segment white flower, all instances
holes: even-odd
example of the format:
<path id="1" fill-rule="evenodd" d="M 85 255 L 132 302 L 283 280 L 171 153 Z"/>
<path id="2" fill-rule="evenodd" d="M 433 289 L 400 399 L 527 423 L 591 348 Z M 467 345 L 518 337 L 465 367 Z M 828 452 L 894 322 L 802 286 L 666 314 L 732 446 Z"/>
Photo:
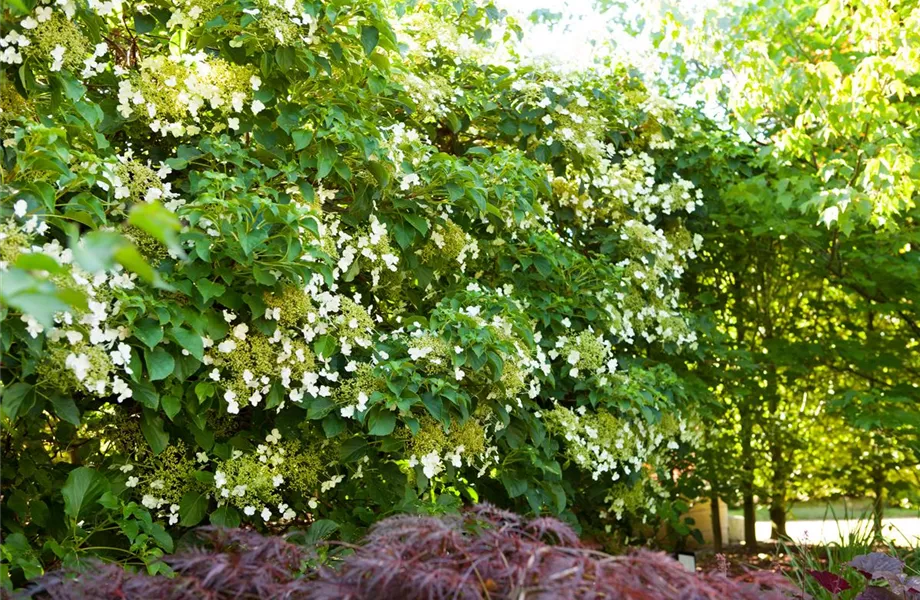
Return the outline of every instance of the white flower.
<path id="1" fill-rule="evenodd" d="M 244 323 L 241 323 L 234 327 L 233 332 L 234 337 L 240 340 L 245 340 L 249 329 L 248 325 Z"/>
<path id="2" fill-rule="evenodd" d="M 278 487 L 283 484 L 284 480 L 283 476 L 281 475 L 274 475 L 272 479 L 273 487 Z"/>
<path id="3" fill-rule="evenodd" d="M 369 400 L 369 398 L 365 392 L 360 392 L 358 396 L 358 400 L 357 409 L 360 413 L 367 409 L 367 403 Z"/>
<path id="4" fill-rule="evenodd" d="M 222 353 L 226 354 L 231 352 L 236 349 L 237 346 L 235 341 L 231 339 L 227 339 L 218 344 L 218 350 Z"/>
<path id="5" fill-rule="evenodd" d="M 271 518 L 272 514 L 270 510 L 266 507 L 262 510 L 262 511 L 260 515 L 263 520 L 267 521 Z"/>
<path id="6" fill-rule="evenodd" d="M 27 201 L 20 199 L 14 205 L 14 213 L 17 217 L 21 218 L 25 216 L 27 212 L 28 208 Z"/>
<path id="7" fill-rule="evenodd" d="M 340 412 L 341 416 L 345 418 L 351 418 L 354 416 L 356 407 L 355 405 L 351 405 L 340 408 Z"/>
<path id="8" fill-rule="evenodd" d="M 82 382 L 86 377 L 91 366 L 89 358 L 86 354 L 82 353 L 78 355 L 71 353 L 65 358 L 65 366 L 73 370 L 78 380 Z"/>
<path id="9" fill-rule="evenodd" d="M 228 404 L 227 412 L 231 414 L 239 414 L 239 405 L 236 400 L 236 394 L 231 390 L 227 390 L 224 395 L 224 399 Z"/>
<path id="10" fill-rule="evenodd" d="M 420 348 L 409 348 L 409 355 L 413 360 L 417 360 L 426 356 L 433 351 L 433 347 L 424 347 Z"/>
<path id="11" fill-rule="evenodd" d="M 227 482 L 226 476 L 221 470 L 217 470 L 214 477 L 215 481 L 216 488 L 221 488 L 225 486 Z"/>
<path id="12" fill-rule="evenodd" d="M 454 374 L 456 380 L 459 381 L 463 379 L 465 375 L 464 371 L 460 368 L 456 368 Z"/>
<path id="13" fill-rule="evenodd" d="M 39 25 L 37 20 L 30 16 L 22 20 L 20 24 L 23 29 L 29 30 L 34 29 Z"/>
<path id="14" fill-rule="evenodd" d="M 254 100 L 251 106 L 251 107 L 253 114 L 257 114 L 263 110 L 265 109 L 265 105 L 260 101 L 258 100 Z"/>
<path id="15" fill-rule="evenodd" d="M 255 507 L 251 506 L 246 506 L 243 511 L 246 516 L 250 516 L 254 515 L 256 511 Z"/>
<path id="16" fill-rule="evenodd" d="M 230 117 L 229 119 L 228 117 L 228 127 L 233 130 L 238 130 L 240 126 L 240 122 L 239 118 L 234 117 Z"/>
<path id="17" fill-rule="evenodd" d="M 34 339 L 38 337 L 38 335 L 44 331 L 44 327 L 36 320 L 32 316 L 28 315 L 21 315 L 20 320 L 26 323 L 26 329 L 30 336 Z"/>
<path id="18" fill-rule="evenodd" d="M 157 499 L 149 494 L 143 495 L 142 502 L 143 506 L 149 509 L 154 509 L 157 507 L 158 503 Z"/>
<path id="19" fill-rule="evenodd" d="M 421 462 L 425 476 L 429 478 L 432 478 L 443 470 L 443 464 L 441 459 L 438 455 L 436 451 L 433 451 L 422 457 Z"/>
<path id="20" fill-rule="evenodd" d="M 132 488 L 136 487 L 139 483 L 139 481 L 138 477 L 134 476 L 130 476 L 127 481 L 126 484 L 127 487 Z"/>
<path id="21" fill-rule="evenodd" d="M 63 66 L 63 58 L 66 48 L 59 44 L 50 52 L 51 56 L 54 60 L 50 68 L 52 72 L 60 71 Z"/>
<path id="22" fill-rule="evenodd" d="M 118 395 L 117 401 L 120 403 L 124 400 L 133 397 L 133 391 L 125 381 L 116 376 L 113 378 L 112 389 L 112 393 Z"/>

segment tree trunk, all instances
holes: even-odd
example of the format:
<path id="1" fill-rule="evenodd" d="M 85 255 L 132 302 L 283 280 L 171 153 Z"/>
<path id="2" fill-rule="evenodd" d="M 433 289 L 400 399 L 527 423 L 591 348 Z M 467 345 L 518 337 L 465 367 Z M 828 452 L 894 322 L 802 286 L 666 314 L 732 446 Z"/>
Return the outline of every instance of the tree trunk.
<path id="1" fill-rule="evenodd" d="M 741 462 L 742 468 L 741 487 L 743 503 L 744 525 L 744 536 L 745 544 L 748 549 L 756 549 L 757 545 L 756 534 L 756 515 L 754 499 L 754 477 L 755 463 L 751 441 L 753 431 L 751 415 L 742 413 L 741 418 L 741 445 L 742 453 Z"/>
<path id="2" fill-rule="evenodd" d="M 884 514 L 885 490 L 885 473 L 881 464 L 877 463 L 873 466 L 872 474 L 874 495 L 873 510 L 873 534 L 876 539 L 881 539 L 882 535 L 882 523 Z"/>
<path id="3" fill-rule="evenodd" d="M 721 528 L 722 527 L 719 503 L 719 498 L 713 482 L 711 482 L 710 500 L 711 510 L 711 521 L 713 533 L 713 544 L 714 552 L 721 553 L 723 549 L 723 542 Z"/>
<path id="4" fill-rule="evenodd" d="M 786 520 L 787 507 L 786 503 L 787 487 L 787 469 L 780 435 L 777 431 L 771 438 L 771 459 L 773 470 L 773 475 L 771 485 L 772 491 L 771 496 L 770 517 L 773 524 L 771 538 L 778 540 L 787 537 Z"/>
<path id="5" fill-rule="evenodd" d="M 713 533 L 712 541 L 715 553 L 720 553 L 722 550 L 723 542 L 721 528 L 721 517 L 719 509 L 719 482 L 718 471 L 716 467 L 716 459 L 708 429 L 704 434 L 704 438 L 705 450 L 703 455 L 705 459 L 704 463 L 707 467 L 710 491 L 709 496 L 710 500 L 711 514 L 710 516 Z"/>

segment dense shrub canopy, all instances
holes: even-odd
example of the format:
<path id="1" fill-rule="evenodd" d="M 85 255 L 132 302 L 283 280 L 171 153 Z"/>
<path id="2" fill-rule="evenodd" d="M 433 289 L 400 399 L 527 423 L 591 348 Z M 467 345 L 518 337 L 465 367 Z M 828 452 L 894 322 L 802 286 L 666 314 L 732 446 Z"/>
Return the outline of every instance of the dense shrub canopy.
<path id="1" fill-rule="evenodd" d="M 699 436 L 680 381 L 660 357 L 696 347 L 696 336 L 680 309 L 678 281 L 702 242 L 683 226 L 705 200 L 694 172 L 697 123 L 618 66 L 564 73 L 516 59 L 513 43 L 519 28 L 491 5 L 428 3 L 226 1 L 41 3 L 8 2 L 2 21 L 2 176 L 4 532 L 7 558 L 28 577 L 50 562 L 74 563 L 87 551 L 118 559 L 131 556 L 162 570 L 156 560 L 183 529 L 203 522 L 273 529 L 322 518 L 338 522 L 346 536 L 393 511 L 440 511 L 482 497 L 509 507 L 560 514 L 573 523 L 610 528 L 677 516 L 670 502 L 671 472 Z"/>

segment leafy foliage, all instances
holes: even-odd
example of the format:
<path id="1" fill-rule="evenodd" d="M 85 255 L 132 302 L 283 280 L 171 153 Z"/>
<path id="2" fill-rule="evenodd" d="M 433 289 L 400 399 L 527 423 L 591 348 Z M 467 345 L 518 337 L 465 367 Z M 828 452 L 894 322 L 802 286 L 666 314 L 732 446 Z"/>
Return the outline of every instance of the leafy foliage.
<path id="1" fill-rule="evenodd" d="M 528 519 L 482 504 L 462 515 L 438 518 L 407 516 L 392 517 L 376 524 L 363 542 L 334 569 L 326 567 L 302 570 L 311 552 L 278 538 L 264 537 L 252 531 L 205 529 L 196 532 L 206 543 L 165 559 L 178 575 L 172 579 L 128 574 L 110 565 L 94 565 L 84 573 L 53 573 L 45 576 L 24 596 L 38 599 L 69 600 L 91 596 L 103 600 L 111 598 L 260 598 L 345 599 L 382 598 L 511 598 L 526 594 L 536 597 L 581 599 L 614 597 L 628 599 L 659 600 L 683 598 L 784 599 L 790 588 L 774 573 L 754 573 L 732 580 L 720 574 L 691 574 L 672 558 L 642 550 L 628 556 L 615 557 L 582 548 L 572 528 L 550 517 Z"/>
<path id="2" fill-rule="evenodd" d="M 159 557 L 185 529 L 203 522 L 274 530 L 328 518 L 348 540 L 382 516 L 397 512 L 447 513 L 481 497 L 529 512 L 556 514 L 581 527 L 632 534 L 633 525 L 652 531 L 660 519 L 680 523 L 674 476 L 695 445 L 694 408 L 666 358 L 697 344 L 678 299 L 680 277 L 701 243 L 684 228 L 703 200 L 683 167 L 680 140 L 693 140 L 696 124 L 621 67 L 565 74 L 515 58 L 516 23 L 489 3 L 263 2 L 44 3 L 29 0 L 4 5 L 1 216 L 0 249 L 3 271 L 3 527 L 11 572 L 3 571 L 7 586 L 59 563 L 76 566 L 90 555 L 165 571 Z"/>
<path id="3" fill-rule="evenodd" d="M 855 598 L 863 600 L 870 600 L 874 598 L 894 598 L 911 600 L 920 597 L 920 577 L 907 575 L 904 571 L 904 561 L 892 556 L 878 552 L 855 556 L 847 565 L 856 570 L 866 578 L 866 585 Z M 808 571 L 822 587 L 835 596 L 854 587 L 845 579 L 829 571 Z M 878 585 L 883 582 L 888 585 Z"/>

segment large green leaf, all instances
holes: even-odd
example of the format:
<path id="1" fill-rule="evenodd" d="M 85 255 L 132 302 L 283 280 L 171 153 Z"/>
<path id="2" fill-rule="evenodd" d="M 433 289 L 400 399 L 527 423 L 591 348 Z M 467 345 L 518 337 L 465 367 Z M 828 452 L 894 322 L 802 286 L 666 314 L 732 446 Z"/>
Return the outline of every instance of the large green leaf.
<path id="1" fill-rule="evenodd" d="M 97 470 L 87 467 L 78 467 L 70 472 L 62 489 L 62 493 L 64 501 L 64 513 L 74 520 L 78 520 L 83 514 L 92 509 L 93 505 L 108 489 L 109 485 L 107 480 Z"/>
<path id="2" fill-rule="evenodd" d="M 5 415 L 11 420 L 15 420 L 19 414 L 20 410 L 26 403 L 26 399 L 33 391 L 33 386 L 27 383 L 19 382 L 0 389 L 1 396 L 0 397 L 0 407 Z"/>
<path id="3" fill-rule="evenodd" d="M 171 354 L 163 347 L 158 347 L 151 350 L 145 350 L 144 354 L 148 371 L 148 375 L 151 381 L 155 381 L 164 379 L 173 373 L 175 366 L 175 360 Z"/>
<path id="4" fill-rule="evenodd" d="M 185 494 L 181 500 L 179 505 L 180 525 L 184 527 L 192 527 L 200 523 L 207 513 L 208 503 L 208 495 L 205 493 L 190 491 Z"/>

